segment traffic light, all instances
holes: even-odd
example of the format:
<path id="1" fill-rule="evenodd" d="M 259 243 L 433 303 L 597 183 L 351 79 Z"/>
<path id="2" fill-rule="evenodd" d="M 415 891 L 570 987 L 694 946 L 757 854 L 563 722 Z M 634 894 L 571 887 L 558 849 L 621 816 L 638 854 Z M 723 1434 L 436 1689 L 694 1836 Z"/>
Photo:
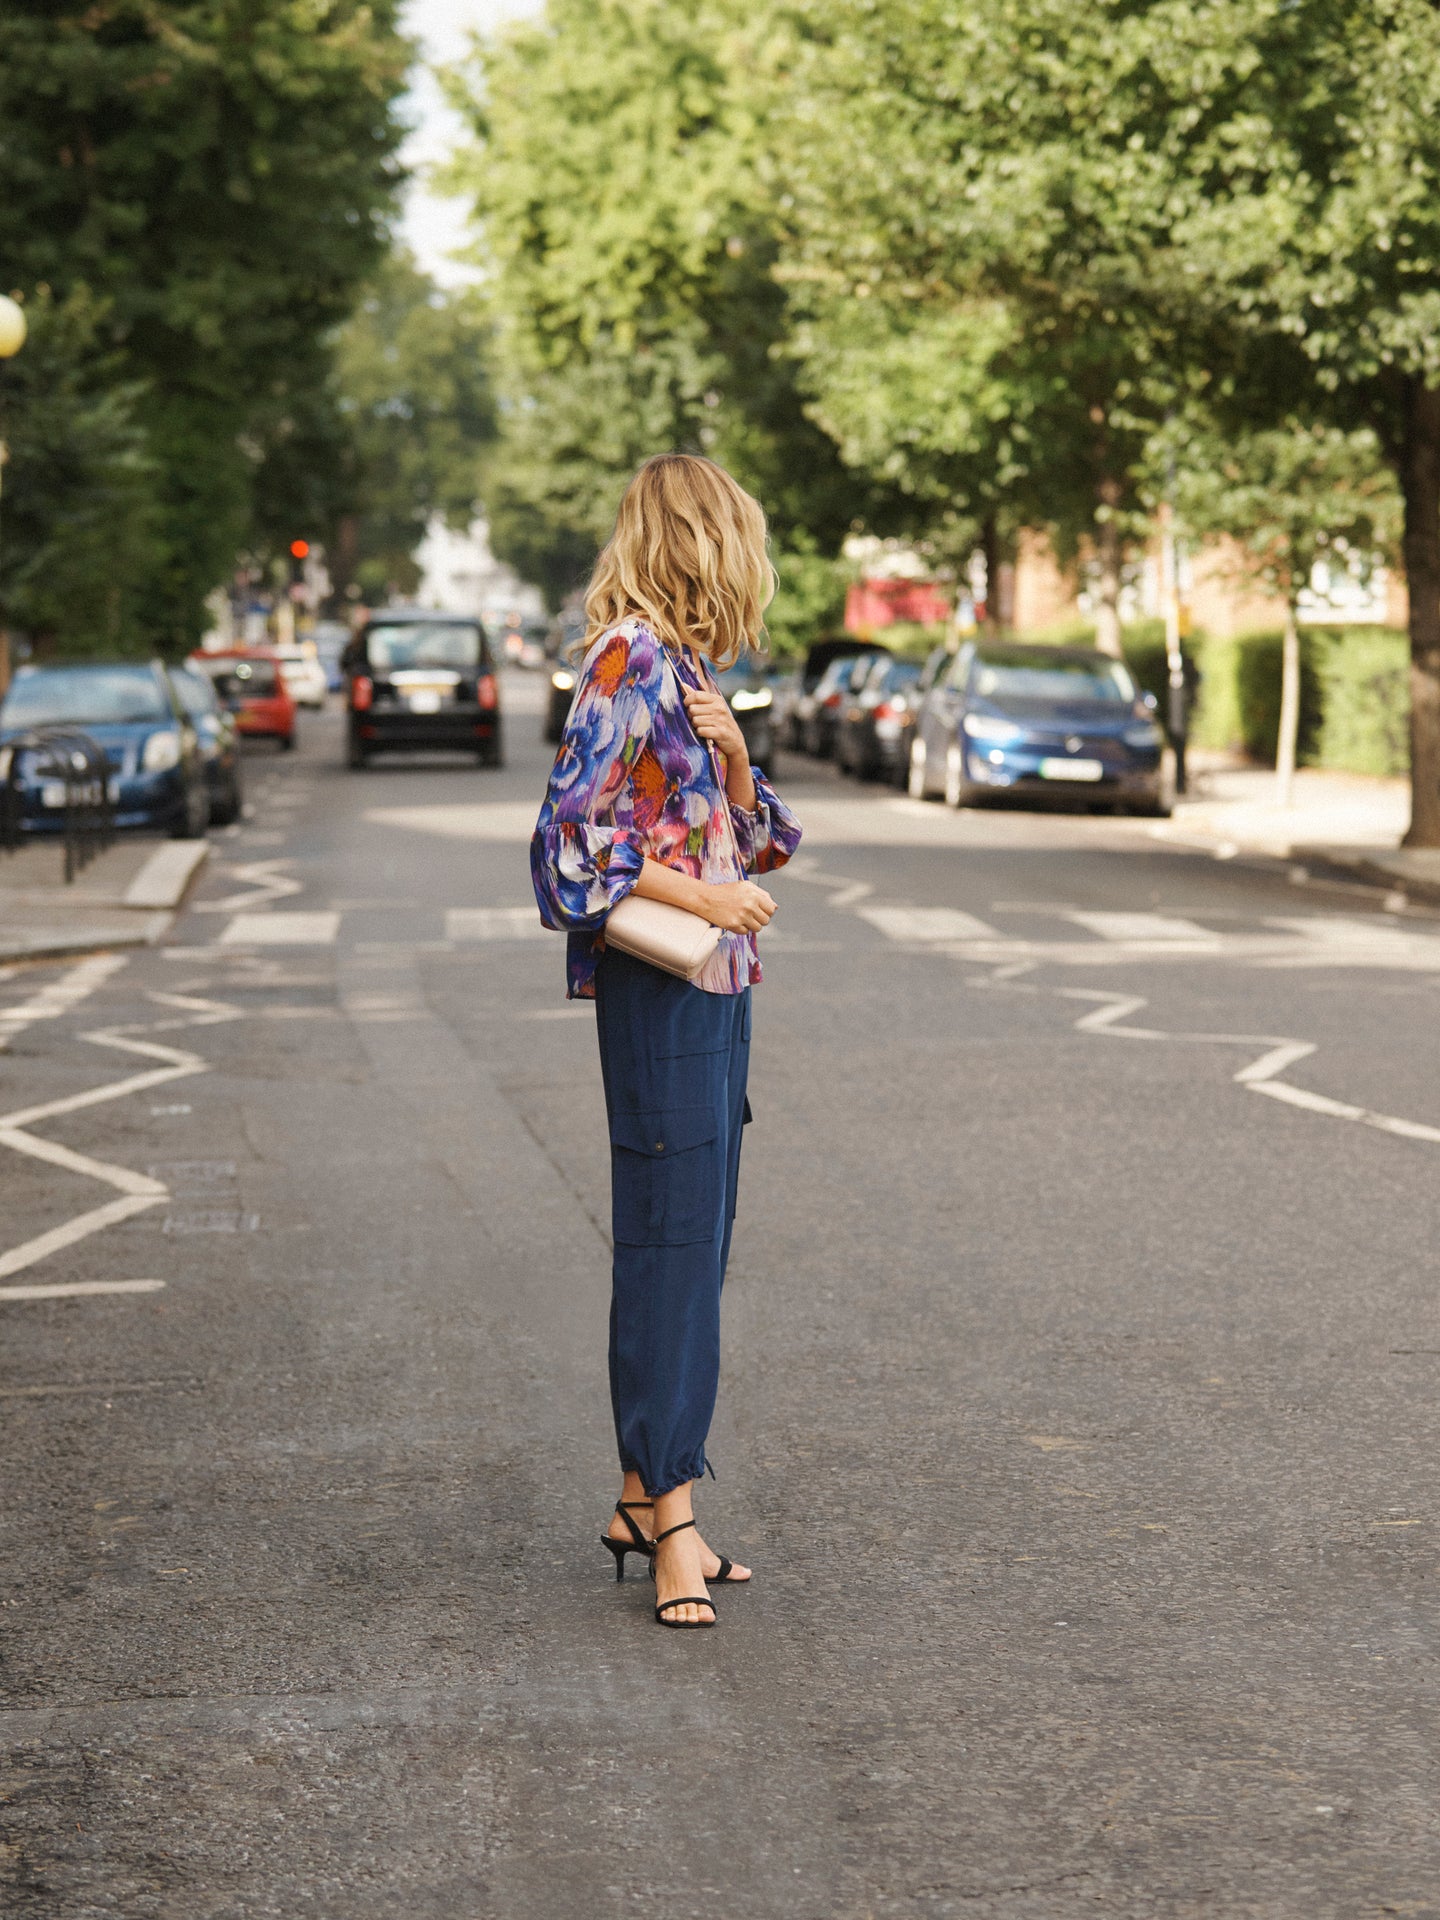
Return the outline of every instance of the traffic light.
<path id="1" fill-rule="evenodd" d="M 290 562 L 289 567 L 290 584 L 292 589 L 303 586 L 305 578 L 305 563 L 311 551 L 310 544 L 305 538 L 296 538 L 289 543 Z"/>

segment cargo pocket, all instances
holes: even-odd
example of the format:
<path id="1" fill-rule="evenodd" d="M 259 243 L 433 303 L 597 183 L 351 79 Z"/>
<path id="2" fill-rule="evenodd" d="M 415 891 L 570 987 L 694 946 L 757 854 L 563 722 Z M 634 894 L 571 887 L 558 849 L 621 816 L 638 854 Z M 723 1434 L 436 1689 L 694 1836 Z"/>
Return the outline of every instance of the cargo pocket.
<path id="1" fill-rule="evenodd" d="M 724 1202 L 719 1121 L 710 1107 L 683 1107 L 614 1114 L 611 1123 L 613 1236 L 617 1244 L 661 1246 L 686 1244 L 710 1239 L 717 1233 Z"/>

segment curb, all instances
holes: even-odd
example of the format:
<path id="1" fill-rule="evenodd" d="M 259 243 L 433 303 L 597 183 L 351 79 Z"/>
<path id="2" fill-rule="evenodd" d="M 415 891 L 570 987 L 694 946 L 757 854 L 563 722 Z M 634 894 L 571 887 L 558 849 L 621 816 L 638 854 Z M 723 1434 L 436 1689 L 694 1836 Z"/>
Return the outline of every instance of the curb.
<path id="1" fill-rule="evenodd" d="M 8 964 L 77 957 L 104 951 L 151 946 L 157 943 L 171 927 L 174 915 L 162 910 L 135 917 L 136 923 L 75 929 L 69 932 L 17 937 L 0 934 L 0 963 Z"/>
<path id="2" fill-rule="evenodd" d="M 1402 851 L 1392 855 L 1375 855 L 1321 845 L 1297 845 L 1291 851 L 1296 860 L 1310 859 L 1343 869 L 1374 885 L 1388 887 L 1419 903 L 1440 905 L 1440 870 L 1433 875 L 1415 872 Z"/>
<path id="3" fill-rule="evenodd" d="M 132 909 L 174 909 L 179 905 L 199 869 L 208 858 L 210 850 L 208 840 L 173 840 L 164 843 L 153 852 L 131 882 L 121 902 L 124 907 Z"/>
<path id="4" fill-rule="evenodd" d="M 78 917 L 85 909 L 120 912 L 114 921 L 100 921 L 43 931 L 0 930 L 0 963 L 69 958 L 102 951 L 155 945 L 169 931 L 181 902 L 212 851 L 207 840 L 166 842 L 157 847 L 134 876 L 122 897 L 78 900 L 57 890 L 26 895 L 12 904 L 34 908 L 52 907 Z"/>

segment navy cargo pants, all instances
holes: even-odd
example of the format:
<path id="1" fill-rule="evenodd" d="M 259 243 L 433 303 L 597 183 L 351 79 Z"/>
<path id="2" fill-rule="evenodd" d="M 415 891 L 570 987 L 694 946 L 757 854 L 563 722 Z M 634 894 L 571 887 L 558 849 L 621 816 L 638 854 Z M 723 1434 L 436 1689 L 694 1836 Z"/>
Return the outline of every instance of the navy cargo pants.
<path id="1" fill-rule="evenodd" d="M 701 1476 L 706 1467 L 705 1445 L 718 1387 L 720 1298 L 736 1204 L 742 1128 L 749 1115 L 746 1091 L 750 1037 L 750 988 L 737 995 L 713 995 L 611 948 L 602 956 L 596 976 L 597 1026 L 611 1141 L 614 1258 L 609 1360 L 612 1401 L 622 1470 L 638 1472 L 651 1498 Z"/>

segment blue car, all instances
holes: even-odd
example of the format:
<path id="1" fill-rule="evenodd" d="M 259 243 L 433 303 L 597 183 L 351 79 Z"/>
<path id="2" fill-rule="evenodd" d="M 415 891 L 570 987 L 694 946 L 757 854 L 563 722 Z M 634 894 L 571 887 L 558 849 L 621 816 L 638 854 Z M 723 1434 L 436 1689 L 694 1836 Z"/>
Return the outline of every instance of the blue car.
<path id="1" fill-rule="evenodd" d="M 158 830 L 179 837 L 200 837 L 207 827 L 210 810 L 202 745 L 168 669 L 160 662 L 111 662 L 25 666 L 18 671 L 0 707 L 0 747 L 19 741 L 32 730 L 59 726 L 85 734 L 104 752 L 108 770 L 107 782 L 116 827 Z M 30 832 L 60 831 L 64 823 L 65 787 L 46 773 L 42 755 L 27 755 L 21 744 L 18 765 L 23 828 Z"/>
<path id="2" fill-rule="evenodd" d="M 1155 697 L 1140 691 L 1125 664 L 1096 650 L 980 641 L 961 647 L 948 671 L 936 675 L 921 707 L 910 749 L 908 792 L 917 799 L 939 792 L 955 808 L 1021 795 L 1074 804 L 1101 804 L 1144 815 L 1169 816 L 1173 800 L 1173 760 L 1155 716 Z"/>

